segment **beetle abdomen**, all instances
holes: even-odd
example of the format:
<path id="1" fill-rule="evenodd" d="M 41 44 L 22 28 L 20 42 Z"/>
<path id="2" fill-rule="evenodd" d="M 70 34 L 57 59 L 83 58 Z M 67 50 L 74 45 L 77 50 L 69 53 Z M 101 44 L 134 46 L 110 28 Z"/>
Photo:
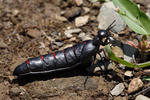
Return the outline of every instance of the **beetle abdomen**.
<path id="1" fill-rule="evenodd" d="M 78 44 L 77 44 L 71 47 L 67 48 L 62 51 L 57 51 L 50 54 L 44 55 L 39 57 L 33 58 L 28 59 L 27 61 L 22 64 L 21 64 L 15 69 L 13 74 L 18 76 L 21 75 L 31 74 L 44 73 L 56 71 L 60 70 L 69 69 L 73 67 L 77 67 L 74 65 L 81 63 L 82 65 L 82 61 L 80 61 L 80 58 L 82 54 L 82 50 L 84 46 L 84 43 L 80 43 Z"/>

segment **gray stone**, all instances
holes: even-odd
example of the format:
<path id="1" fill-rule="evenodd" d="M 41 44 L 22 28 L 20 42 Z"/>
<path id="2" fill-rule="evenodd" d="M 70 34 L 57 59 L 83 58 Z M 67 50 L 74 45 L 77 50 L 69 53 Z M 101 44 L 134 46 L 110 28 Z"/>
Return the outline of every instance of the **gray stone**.
<path id="1" fill-rule="evenodd" d="M 133 75 L 132 71 L 126 71 L 124 74 L 125 76 L 132 77 Z"/>
<path id="2" fill-rule="evenodd" d="M 133 61 L 132 57 L 130 57 L 126 55 L 124 55 L 124 60 L 125 60 L 131 63 L 132 61 L 133 63 Z"/>
<path id="3" fill-rule="evenodd" d="M 116 20 L 115 25 L 115 26 L 112 30 L 112 31 L 117 32 L 119 32 L 125 29 L 126 25 L 122 19 L 121 18 L 119 14 L 114 10 L 115 8 L 115 7 L 112 2 L 107 2 L 103 4 L 100 10 L 100 12 L 97 18 L 97 20 L 99 23 L 99 28 L 101 29 L 105 29 L 115 20 Z"/>
<path id="4" fill-rule="evenodd" d="M 60 47 L 64 44 L 61 42 L 55 42 L 53 43 Z"/>
<path id="5" fill-rule="evenodd" d="M 75 21 L 75 25 L 78 27 L 85 25 L 87 22 L 88 24 L 89 16 L 87 15 L 85 16 L 81 16 L 76 18 Z"/>
<path id="6" fill-rule="evenodd" d="M 45 48 L 45 44 L 42 42 L 38 42 L 42 45 L 38 48 Z"/>
<path id="7" fill-rule="evenodd" d="M 150 98 L 147 97 L 142 95 L 138 95 L 135 100 L 150 100 Z"/>
<path id="8" fill-rule="evenodd" d="M 122 83 L 120 83 L 114 87 L 112 91 L 111 89 L 111 93 L 110 91 L 111 94 L 116 96 L 122 93 L 125 88 L 124 84 Z"/>
<path id="9" fill-rule="evenodd" d="M 27 33 L 28 35 L 34 38 L 39 38 L 41 36 L 41 32 L 39 30 L 35 29 L 29 29 Z"/>
<path id="10" fill-rule="evenodd" d="M 91 36 L 87 35 L 85 34 L 87 33 L 82 32 L 79 34 L 79 38 L 83 41 L 87 40 L 91 40 L 92 39 Z"/>
<path id="11" fill-rule="evenodd" d="M 57 20 L 64 22 L 66 22 L 68 20 L 64 17 L 56 14 L 55 16 Z"/>
<path id="12" fill-rule="evenodd" d="M 142 81 L 140 78 L 134 78 L 134 80 L 133 78 L 129 84 L 128 89 L 128 93 L 132 93 L 142 88 L 144 83 Z"/>
<path id="13" fill-rule="evenodd" d="M 65 31 L 64 34 L 69 38 L 71 38 L 73 33 L 77 33 L 81 32 L 81 29 L 77 28 L 78 29 L 70 29 Z"/>

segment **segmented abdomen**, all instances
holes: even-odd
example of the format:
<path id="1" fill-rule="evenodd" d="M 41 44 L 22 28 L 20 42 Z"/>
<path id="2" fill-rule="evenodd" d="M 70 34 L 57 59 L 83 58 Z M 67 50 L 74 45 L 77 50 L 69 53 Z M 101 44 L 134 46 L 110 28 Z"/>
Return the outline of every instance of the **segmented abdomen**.
<path id="1" fill-rule="evenodd" d="M 13 74 L 18 76 L 21 75 L 31 74 L 40 73 L 44 73 L 51 72 L 59 70 L 68 69 L 72 67 L 72 65 L 73 65 L 80 62 L 80 58 L 82 51 L 83 48 L 85 43 L 87 42 L 85 41 L 84 43 L 80 43 L 73 46 L 65 49 L 62 51 L 57 51 L 50 54 L 44 55 L 39 57 L 33 58 L 28 59 L 27 61 L 20 65 L 15 69 Z"/>

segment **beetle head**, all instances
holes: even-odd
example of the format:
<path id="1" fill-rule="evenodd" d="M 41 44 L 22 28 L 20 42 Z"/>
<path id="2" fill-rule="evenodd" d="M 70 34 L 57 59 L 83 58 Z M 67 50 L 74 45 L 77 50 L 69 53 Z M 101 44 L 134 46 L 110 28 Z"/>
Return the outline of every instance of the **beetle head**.
<path id="1" fill-rule="evenodd" d="M 108 40 L 112 39 L 111 38 L 110 30 L 116 25 L 113 25 L 115 21 L 115 19 L 109 26 L 106 30 L 99 30 L 98 33 L 97 37 L 99 38 L 100 44 L 101 45 L 106 45 L 110 42 Z"/>

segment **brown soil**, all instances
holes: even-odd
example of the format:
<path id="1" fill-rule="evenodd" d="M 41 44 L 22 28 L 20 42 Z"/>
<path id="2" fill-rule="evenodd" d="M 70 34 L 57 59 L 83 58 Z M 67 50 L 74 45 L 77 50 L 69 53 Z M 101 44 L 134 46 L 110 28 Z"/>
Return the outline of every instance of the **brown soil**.
<path id="1" fill-rule="evenodd" d="M 108 75 L 109 78 L 105 78 L 105 76 L 92 76 L 88 79 L 85 90 L 84 85 L 84 81 L 86 77 L 87 73 L 85 72 L 76 71 L 57 73 L 22 77 L 24 78 L 17 80 L 13 80 L 16 78 L 12 74 L 17 65 L 22 63 L 30 57 L 36 57 L 45 54 L 50 53 L 56 50 L 62 49 L 68 45 L 78 43 L 76 42 L 82 41 L 78 38 L 78 34 L 73 36 L 77 38 L 73 40 L 67 38 L 64 34 L 64 32 L 68 27 L 75 28 L 74 19 L 75 14 L 67 10 L 71 9 L 81 13 L 76 16 L 84 15 L 88 15 L 83 11 L 83 7 L 88 7 L 91 11 L 87 13 L 90 17 L 89 23 L 81 27 L 82 31 L 85 32 L 93 37 L 96 33 L 98 29 L 98 23 L 96 20 L 96 16 L 98 15 L 101 4 L 100 3 L 96 4 L 92 4 L 89 0 L 84 0 L 83 5 L 79 6 L 76 5 L 75 0 L 0 0 L 0 61 L 0 100 L 38 100 L 42 99 L 47 100 L 104 100 L 111 100 L 115 97 L 110 96 L 110 90 L 118 83 L 123 82 L 122 78 L 115 80 L 112 75 Z M 130 98 L 130 96 L 125 92 L 118 98 Z M 53 43 L 57 41 L 63 43 L 63 45 L 59 46 Z M 66 21 L 59 17 L 64 15 L 68 20 Z M 46 47 L 41 47 L 43 43 Z"/>

